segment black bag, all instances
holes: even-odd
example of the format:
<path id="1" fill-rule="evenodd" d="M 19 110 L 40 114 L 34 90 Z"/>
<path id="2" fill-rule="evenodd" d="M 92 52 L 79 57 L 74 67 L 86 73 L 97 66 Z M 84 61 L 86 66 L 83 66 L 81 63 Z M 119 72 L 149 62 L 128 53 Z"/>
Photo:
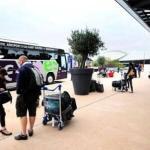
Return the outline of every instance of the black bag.
<path id="1" fill-rule="evenodd" d="M 117 88 L 121 88 L 121 81 L 112 81 L 112 87 Z"/>
<path id="2" fill-rule="evenodd" d="M 2 104 L 6 103 L 10 101 L 12 101 L 12 97 L 10 92 L 7 90 L 0 93 L 0 104 Z"/>
<path id="3" fill-rule="evenodd" d="M 104 88 L 103 84 L 97 83 L 96 84 L 96 91 L 99 92 L 104 92 Z"/>
<path id="4" fill-rule="evenodd" d="M 62 106 L 62 110 L 65 110 L 71 103 L 71 99 L 70 94 L 66 91 L 64 91 L 61 95 L 61 100 L 62 104 L 61 102 Z"/>
<path id="5" fill-rule="evenodd" d="M 77 109 L 77 107 L 76 103 L 75 98 L 71 97 L 69 93 L 66 91 L 65 91 L 61 94 L 62 106 L 62 110 L 64 110 L 70 105 L 71 105 L 71 106 L 73 110 L 73 111 Z M 64 108 L 65 109 L 63 109 L 63 108 Z"/>
<path id="6" fill-rule="evenodd" d="M 71 104 L 73 111 L 77 109 L 77 107 L 76 103 L 75 98 L 71 97 Z"/>
<path id="7" fill-rule="evenodd" d="M 96 80 L 91 80 L 90 85 L 90 90 L 88 91 L 92 92 L 95 92 L 96 90 Z"/>

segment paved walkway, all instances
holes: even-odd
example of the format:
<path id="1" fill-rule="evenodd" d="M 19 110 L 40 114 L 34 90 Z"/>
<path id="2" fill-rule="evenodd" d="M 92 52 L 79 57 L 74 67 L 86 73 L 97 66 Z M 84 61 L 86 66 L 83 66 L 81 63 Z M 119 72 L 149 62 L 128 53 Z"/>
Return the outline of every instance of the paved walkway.
<path id="1" fill-rule="evenodd" d="M 116 80 L 118 78 L 117 74 L 114 78 L 104 78 L 100 80 L 104 84 L 105 92 L 101 93 L 93 92 L 86 96 L 73 95 L 74 93 L 71 81 L 63 81 L 63 90 L 68 90 L 72 97 L 75 97 L 79 109 L 75 112 L 75 116 L 72 121 L 67 124 L 61 132 L 56 127 L 52 127 L 51 124 L 44 126 L 42 125 L 43 109 L 41 105 L 37 111 L 37 117 L 35 127 L 35 132 L 34 136 L 26 141 L 15 141 L 14 137 L 19 131 L 19 119 L 15 115 L 15 100 L 16 96 L 15 92 L 12 92 L 13 96 L 13 104 L 6 104 L 5 106 L 7 113 L 7 126 L 9 130 L 13 131 L 13 135 L 9 137 L 4 136 L 0 134 L 0 150 L 59 150 L 57 149 L 66 150 L 129 150 L 150 150 L 150 118 L 149 120 L 150 112 L 150 79 L 147 78 L 147 74 L 142 73 L 142 77 L 133 80 L 134 89 L 134 93 L 124 92 L 116 92 L 112 90 L 111 84 L 112 80 Z"/>

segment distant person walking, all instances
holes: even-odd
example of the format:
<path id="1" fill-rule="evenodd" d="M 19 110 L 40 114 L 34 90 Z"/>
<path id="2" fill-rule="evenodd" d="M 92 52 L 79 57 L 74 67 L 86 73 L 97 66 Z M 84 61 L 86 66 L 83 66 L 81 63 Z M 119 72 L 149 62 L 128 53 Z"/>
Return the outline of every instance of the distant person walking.
<path id="1" fill-rule="evenodd" d="M 28 135 L 30 136 L 32 136 L 34 132 L 33 133 L 33 129 L 35 121 L 36 113 L 37 101 L 41 92 L 40 88 L 36 86 L 35 87 L 31 87 L 30 83 L 31 83 L 33 79 L 34 81 L 31 67 L 34 67 L 33 66 L 29 61 L 28 63 L 28 59 L 26 56 L 22 55 L 23 56 L 20 56 L 18 61 L 21 66 L 19 70 L 19 73 L 17 77 L 17 87 L 16 91 L 18 95 L 16 102 L 16 111 L 17 117 L 20 117 L 21 131 L 21 133 L 14 138 L 17 140 L 27 140 L 28 138 Z M 29 118 L 29 128 L 27 132 L 27 127 L 28 120 Z M 27 110 L 29 113 L 29 117 L 28 119 L 27 116 Z"/>
<path id="2" fill-rule="evenodd" d="M 0 103 L 0 121 L 1 127 L 0 131 L 2 134 L 8 136 L 13 134 L 6 129 L 5 120 L 6 115 L 5 110 L 3 106 L 4 105 Z M 0 92 L 2 92 L 6 90 L 5 75 L 7 75 L 7 73 L 5 69 L 1 68 L 0 69 Z"/>
<path id="3" fill-rule="evenodd" d="M 127 73 L 128 79 L 128 87 L 132 88 L 131 89 L 131 93 L 133 93 L 133 88 L 132 79 L 136 77 L 136 70 L 133 64 L 131 63 L 129 63 L 129 68 Z"/>
<path id="4" fill-rule="evenodd" d="M 139 79 L 141 76 L 142 67 L 141 64 L 138 64 L 137 69 Z"/>

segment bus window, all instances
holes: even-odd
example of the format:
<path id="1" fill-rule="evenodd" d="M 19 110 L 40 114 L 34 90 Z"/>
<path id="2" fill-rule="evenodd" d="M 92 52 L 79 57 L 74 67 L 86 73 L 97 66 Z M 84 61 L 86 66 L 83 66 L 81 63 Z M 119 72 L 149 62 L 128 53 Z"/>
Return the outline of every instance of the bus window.
<path id="1" fill-rule="evenodd" d="M 48 54 L 46 53 L 40 53 L 40 58 L 43 60 L 49 60 L 50 58 Z"/>
<path id="2" fill-rule="evenodd" d="M 6 49 L 2 48 L 1 51 L 1 52 L 4 56 L 7 55 L 8 51 L 8 49 Z"/>
<path id="3" fill-rule="evenodd" d="M 59 66 L 59 70 L 67 70 L 67 66 L 66 57 L 65 55 L 57 55 L 57 59 L 56 60 Z"/>
<path id="4" fill-rule="evenodd" d="M 28 53 L 28 51 L 24 50 L 23 52 L 26 57 Z"/>
<path id="5" fill-rule="evenodd" d="M 67 69 L 67 66 L 66 59 L 65 55 L 62 55 L 61 58 L 61 69 Z"/>
<path id="6" fill-rule="evenodd" d="M 10 48 L 7 55 L 6 56 L 7 59 L 15 59 L 16 57 L 16 50 L 12 48 Z"/>
<path id="7" fill-rule="evenodd" d="M 3 55 L 1 48 L 0 50 L 0 59 L 4 58 L 4 53 Z"/>
<path id="8" fill-rule="evenodd" d="M 17 59 L 22 55 L 24 54 L 22 53 L 17 53 L 16 55 L 16 59 Z"/>
<path id="9" fill-rule="evenodd" d="M 54 54 L 53 57 L 55 59 L 61 59 L 57 57 L 59 57 L 58 54 Z"/>
<path id="10" fill-rule="evenodd" d="M 30 50 L 28 52 L 27 58 L 28 56 L 28 59 L 34 59 L 32 60 L 36 59 L 34 60 L 38 59 L 36 60 L 40 59 L 40 55 L 39 51 L 34 50 L 36 51 Z"/>
<path id="11" fill-rule="evenodd" d="M 60 55 L 56 55 L 55 54 L 55 58 L 59 66 L 60 68 L 61 66 L 61 56 Z M 57 59 L 56 57 L 57 56 Z"/>

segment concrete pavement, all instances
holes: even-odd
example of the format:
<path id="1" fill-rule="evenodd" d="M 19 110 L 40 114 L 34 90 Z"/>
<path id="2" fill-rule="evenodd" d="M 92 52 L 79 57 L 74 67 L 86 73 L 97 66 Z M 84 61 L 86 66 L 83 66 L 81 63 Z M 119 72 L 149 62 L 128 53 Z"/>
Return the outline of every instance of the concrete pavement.
<path id="1" fill-rule="evenodd" d="M 105 92 L 101 93 L 93 92 L 88 95 L 84 96 L 74 95 L 72 83 L 70 80 L 64 80 L 63 85 L 63 90 L 69 91 L 70 95 L 76 98 L 78 108 L 75 112 L 75 116 L 60 132 L 56 127 L 52 127 L 51 124 L 44 126 L 42 124 L 42 118 L 45 111 L 41 105 L 37 110 L 37 117 L 34 129 L 35 133 L 33 137 L 29 137 L 27 141 L 18 141 L 14 140 L 14 135 L 20 132 L 19 120 L 15 114 L 15 103 L 16 95 L 14 90 L 13 95 L 13 104 L 5 104 L 5 108 L 7 113 L 6 121 L 7 125 L 7 128 L 13 132 L 13 135 L 9 137 L 0 134 L 0 150 L 59 150 L 57 149 L 66 150 L 130 150 L 150 150 L 150 118 L 149 120 L 150 112 L 150 79 L 147 78 L 147 73 L 142 73 L 141 78 L 137 78 L 133 80 L 134 93 L 124 92 L 117 92 L 113 91 L 111 84 L 113 80 L 119 79 L 117 73 L 114 78 L 102 78 L 101 81 L 104 85 Z M 92 78 L 96 78 L 95 74 Z M 56 85 L 51 85 L 52 88 Z"/>

